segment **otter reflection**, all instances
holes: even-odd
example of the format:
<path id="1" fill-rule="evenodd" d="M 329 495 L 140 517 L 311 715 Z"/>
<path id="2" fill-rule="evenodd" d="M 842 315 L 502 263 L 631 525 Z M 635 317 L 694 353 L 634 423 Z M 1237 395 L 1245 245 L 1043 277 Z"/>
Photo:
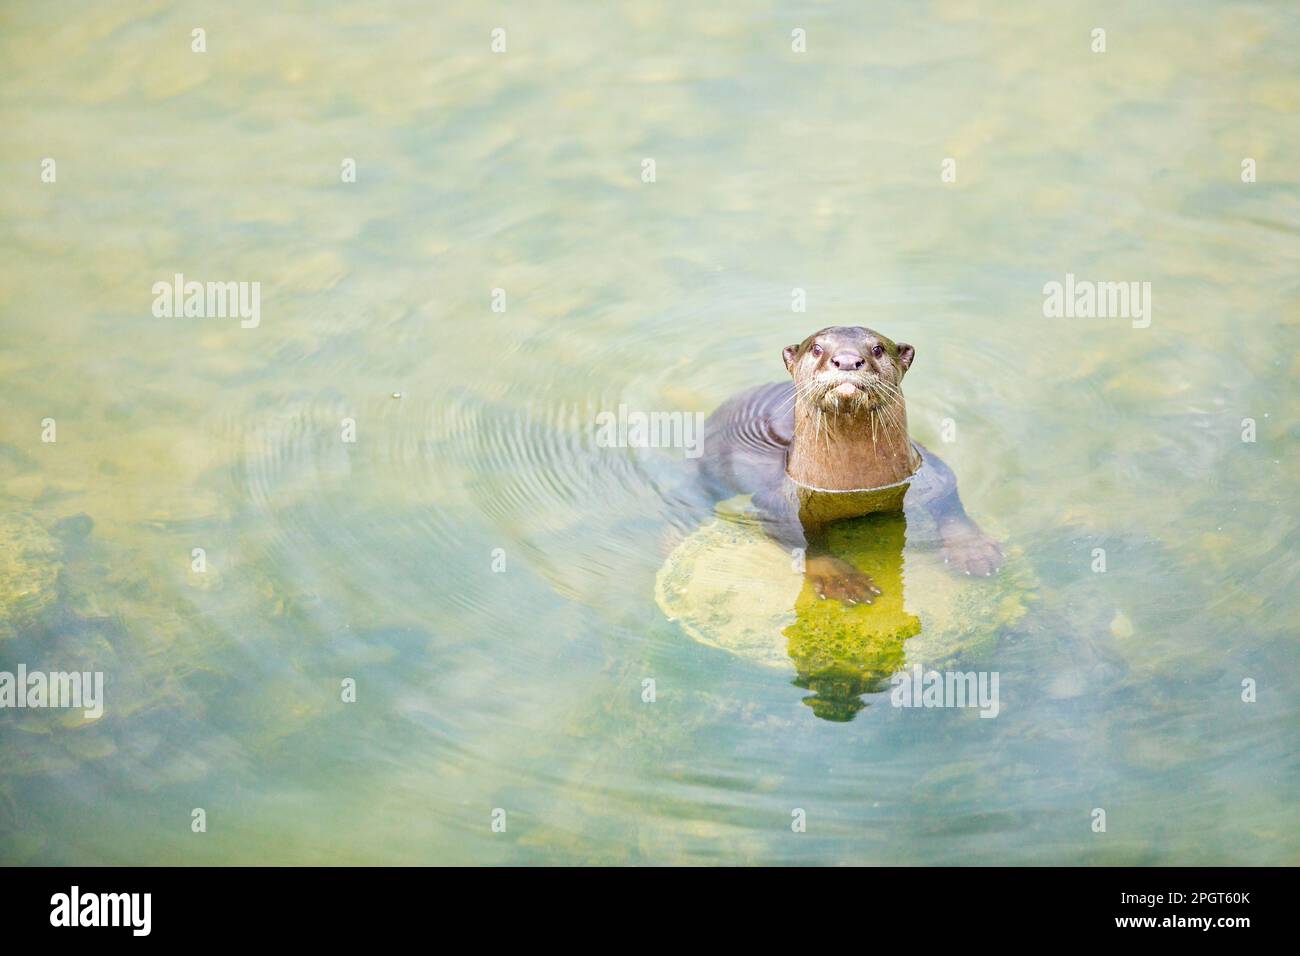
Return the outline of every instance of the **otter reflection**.
<path id="1" fill-rule="evenodd" d="M 907 523 L 903 511 L 874 514 L 829 525 L 825 530 L 825 549 L 877 583 L 880 592 L 868 603 L 848 604 L 820 597 L 814 582 L 806 580 L 793 608 L 797 619 L 783 630 L 788 653 L 797 671 L 794 685 L 814 692 L 803 700 L 820 719 L 847 722 L 866 706 L 861 695 L 887 690 L 891 676 L 905 668 L 904 643 L 921 632 L 921 620 L 905 608 L 903 570 Z"/>

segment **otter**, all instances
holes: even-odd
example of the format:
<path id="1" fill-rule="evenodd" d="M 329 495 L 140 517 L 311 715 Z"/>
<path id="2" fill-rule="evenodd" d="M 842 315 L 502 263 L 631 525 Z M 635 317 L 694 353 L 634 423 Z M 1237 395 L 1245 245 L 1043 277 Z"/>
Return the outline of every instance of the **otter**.
<path id="1" fill-rule="evenodd" d="M 915 360 L 915 349 L 867 328 L 834 326 L 823 329 L 784 349 L 783 360 L 792 382 L 757 386 L 727 400 L 706 419 L 700 469 L 715 498 L 749 493 L 767 532 L 787 549 L 804 548 L 805 572 L 820 597 L 867 603 L 882 592 L 873 580 L 824 548 L 824 530 L 831 522 L 873 514 L 922 507 L 934 517 L 945 560 L 955 571 L 988 577 L 1002 565 L 1002 550 L 967 515 L 958 496 L 955 475 L 939 458 L 910 438 L 901 381 Z"/>

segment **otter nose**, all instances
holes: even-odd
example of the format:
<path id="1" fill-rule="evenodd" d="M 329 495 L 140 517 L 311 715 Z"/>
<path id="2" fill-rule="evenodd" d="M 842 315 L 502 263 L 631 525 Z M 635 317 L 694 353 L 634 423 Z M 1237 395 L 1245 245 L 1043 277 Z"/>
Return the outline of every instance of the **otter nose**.
<path id="1" fill-rule="evenodd" d="M 835 353 L 831 360 L 836 369 L 847 371 L 861 369 L 865 364 L 865 359 L 856 352 L 846 350 Z"/>

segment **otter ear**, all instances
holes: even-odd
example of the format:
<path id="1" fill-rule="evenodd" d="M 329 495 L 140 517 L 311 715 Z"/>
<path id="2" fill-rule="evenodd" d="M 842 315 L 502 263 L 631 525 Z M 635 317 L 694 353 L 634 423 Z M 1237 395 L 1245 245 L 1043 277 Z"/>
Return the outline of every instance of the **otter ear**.
<path id="1" fill-rule="evenodd" d="M 788 372 L 793 375 L 793 369 L 799 348 L 799 345 L 789 345 L 783 349 L 783 359 Z"/>
<path id="2" fill-rule="evenodd" d="M 915 354 L 915 349 L 910 344 L 902 343 L 897 343 L 897 348 L 898 362 L 901 368 L 904 372 L 908 370 L 913 361 Z"/>

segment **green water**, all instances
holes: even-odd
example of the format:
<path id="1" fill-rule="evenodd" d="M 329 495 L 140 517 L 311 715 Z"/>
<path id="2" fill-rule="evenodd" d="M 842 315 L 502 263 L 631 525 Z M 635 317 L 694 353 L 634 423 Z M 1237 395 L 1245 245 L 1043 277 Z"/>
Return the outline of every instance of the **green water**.
<path id="1" fill-rule="evenodd" d="M 1300 249 L 1300 14 L 1291 4 L 962 2 L 862 4 L 365 4 L 6 4 L 0 22 L 0 506 L 5 514 L 0 669 L 103 670 L 106 715 L 90 724 L 65 711 L 0 710 L 0 863 L 1300 863 L 1296 439 Z M 1001 714 L 896 709 L 876 694 L 846 723 L 819 719 L 789 675 L 693 642 L 654 603 L 665 537 L 690 528 L 667 494 L 682 451 L 598 448 L 594 416 L 618 407 L 707 411 L 741 388 L 782 377 L 780 348 L 827 324 L 866 324 L 918 348 L 906 385 L 913 433 L 954 467 L 969 511 L 1035 570 L 1040 600 L 980 660 L 1001 675 Z M 1043 284 L 1065 277 L 1152 283 L 1152 321 L 1043 317 Z M 179 273 L 200 281 L 260 281 L 261 319 L 154 317 L 152 285 Z M 507 29 L 507 52 L 491 53 L 492 28 Z M 207 53 L 191 52 L 192 28 L 206 29 Z M 1107 29 L 1107 52 L 1089 50 L 1096 26 Z M 807 53 L 791 51 L 792 29 L 807 30 Z"/>

